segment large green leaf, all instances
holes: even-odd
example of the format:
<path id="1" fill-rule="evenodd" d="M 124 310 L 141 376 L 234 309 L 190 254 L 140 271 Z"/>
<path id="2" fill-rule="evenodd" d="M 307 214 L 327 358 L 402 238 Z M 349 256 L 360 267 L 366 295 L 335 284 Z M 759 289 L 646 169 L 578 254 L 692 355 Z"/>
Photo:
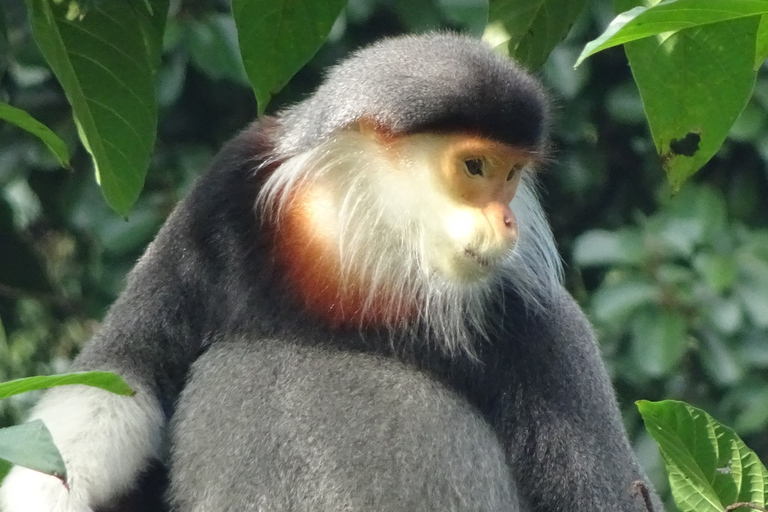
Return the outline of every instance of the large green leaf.
<path id="1" fill-rule="evenodd" d="M 728 505 L 739 502 L 749 502 L 764 507 L 766 503 L 768 479 L 768 472 L 754 452 L 747 447 L 734 431 L 720 424 L 705 412 L 684 402 L 672 401 L 650 402 L 641 400 L 637 404 L 649 433 L 659 444 L 667 469 L 675 501 L 681 512 L 722 512 Z"/>
<path id="2" fill-rule="evenodd" d="M 586 4 L 586 0 L 489 0 L 489 31 L 505 34 L 504 41 L 510 54 L 523 65 L 532 69 L 540 67 L 547 59 L 552 50 L 567 34 L 571 26 Z"/>
<path id="3" fill-rule="evenodd" d="M 768 13 L 768 0 L 668 0 L 649 7 L 637 7 L 617 16 L 600 36 L 586 45 L 576 63 L 576 67 L 587 57 L 605 49 L 632 41 L 667 32 L 671 32 L 703 25 L 751 16 L 757 16 Z"/>
<path id="4" fill-rule="evenodd" d="M 61 84 L 72 107 L 81 140 L 93 158 L 97 179 L 110 206 L 122 215 L 126 214 L 141 190 L 155 141 L 157 117 L 153 80 L 153 74 L 158 64 L 168 0 L 153 0 L 149 3 L 132 1 L 101 2 L 91 7 L 81 19 L 67 19 L 67 5 L 46 0 L 26 0 L 35 39 Z"/>
<path id="5" fill-rule="evenodd" d="M 259 113 L 263 113 L 272 98 L 290 79 L 318 50 L 326 39 L 335 21 L 346 4 L 346 0 L 232 0 L 232 9 L 238 32 L 238 40 L 246 72 L 256 95 Z"/>
<path id="6" fill-rule="evenodd" d="M 66 468 L 63 460 L 53 441 L 51 434 L 41 420 L 34 421 L 6 428 L 0 429 L 0 458 L 12 463 L 58 477 L 63 481 L 66 481 Z"/>
<path id="7" fill-rule="evenodd" d="M 90 372 L 80 372 L 58 375 L 29 377 L 0 383 L 0 400 L 14 395 L 35 390 L 45 389 L 58 386 L 77 384 L 86 385 L 103 389 L 119 395 L 130 396 L 135 393 L 118 375 L 109 372 L 94 371 Z"/>
<path id="8" fill-rule="evenodd" d="M 3 119 L 39 137 L 57 159 L 62 167 L 68 167 L 70 158 L 68 149 L 65 143 L 51 130 L 46 126 L 35 119 L 25 111 L 14 107 L 0 101 L 0 119 Z"/>
<path id="9" fill-rule="evenodd" d="M 656 148 L 671 185 L 676 189 L 711 158 L 720 147 L 734 122 L 749 100 L 755 83 L 754 56 L 755 40 L 760 17 L 754 16 L 679 31 L 672 35 L 647 38 L 626 44 L 625 48 L 635 80 L 640 91 Z"/>

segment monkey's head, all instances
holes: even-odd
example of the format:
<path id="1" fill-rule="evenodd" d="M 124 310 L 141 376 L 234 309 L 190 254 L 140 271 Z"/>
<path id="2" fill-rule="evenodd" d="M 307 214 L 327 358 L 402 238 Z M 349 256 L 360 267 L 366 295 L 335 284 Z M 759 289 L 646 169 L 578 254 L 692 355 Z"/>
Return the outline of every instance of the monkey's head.
<path id="1" fill-rule="evenodd" d="M 429 329 L 450 352 L 460 348 L 471 352 L 471 339 L 488 328 L 487 303 L 505 282 L 517 288 L 520 297 L 532 304 L 559 285 L 559 263 L 550 232 L 532 189 L 533 172 L 546 155 L 547 103 L 541 85 L 510 61 L 494 53 L 481 42 L 457 35 L 431 35 L 386 40 L 359 52 L 330 71 L 325 81 L 313 96 L 279 115 L 272 172 L 259 195 L 259 209 L 273 222 L 278 259 L 283 262 L 290 285 L 309 311 L 334 326 L 347 325 Z"/>

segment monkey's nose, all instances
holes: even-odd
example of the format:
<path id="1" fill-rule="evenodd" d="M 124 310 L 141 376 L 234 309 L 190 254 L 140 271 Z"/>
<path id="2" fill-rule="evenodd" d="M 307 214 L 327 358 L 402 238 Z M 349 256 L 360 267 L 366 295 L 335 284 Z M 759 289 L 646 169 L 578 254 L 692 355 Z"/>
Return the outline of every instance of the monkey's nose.
<path id="1" fill-rule="evenodd" d="M 504 205 L 502 217 L 503 223 L 506 229 L 504 234 L 504 238 L 514 242 L 518 236 L 518 228 L 515 215 L 510 208 L 506 205 Z"/>

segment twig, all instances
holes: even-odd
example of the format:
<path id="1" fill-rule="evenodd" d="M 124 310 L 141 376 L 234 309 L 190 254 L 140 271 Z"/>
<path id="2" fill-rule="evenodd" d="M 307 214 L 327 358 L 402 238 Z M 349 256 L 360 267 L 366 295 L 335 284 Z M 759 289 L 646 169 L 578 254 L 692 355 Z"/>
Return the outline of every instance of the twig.
<path id="1" fill-rule="evenodd" d="M 79 314 L 83 307 L 78 303 L 67 299 L 54 293 L 39 292 L 26 290 L 12 286 L 0 283 L 0 297 L 4 297 L 12 300 L 23 299 L 33 299 L 56 308 L 68 315 L 75 314 Z"/>
<path id="2" fill-rule="evenodd" d="M 650 495 L 649 491 L 644 481 L 638 480 L 632 483 L 631 489 L 631 493 L 633 497 L 638 495 L 641 495 L 644 501 L 646 508 L 647 512 L 655 512 L 655 511 Z"/>
<path id="3" fill-rule="evenodd" d="M 37 300 L 44 303 L 55 305 L 61 305 L 61 300 L 53 294 L 41 292 L 30 291 L 0 283 L 0 295 L 4 296 L 10 299 L 14 299 L 29 298 Z"/>

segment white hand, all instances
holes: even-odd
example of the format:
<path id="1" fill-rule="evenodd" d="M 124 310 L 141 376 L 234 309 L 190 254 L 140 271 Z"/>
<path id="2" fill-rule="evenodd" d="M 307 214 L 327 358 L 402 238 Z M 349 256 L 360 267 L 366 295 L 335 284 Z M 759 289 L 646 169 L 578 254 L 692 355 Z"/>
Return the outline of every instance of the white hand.
<path id="1" fill-rule="evenodd" d="M 137 477 L 160 452 L 161 431 L 164 424 L 164 416 L 155 396 L 134 387 L 138 392 L 132 397 L 119 396 L 97 388 L 76 385 L 59 387 L 48 391 L 35 409 L 30 419 L 43 419 L 65 461 L 69 491 L 58 478 L 20 467 L 13 469 L 0 488 L 0 512 L 91 512 L 91 508 L 108 504 L 131 489 Z"/>

